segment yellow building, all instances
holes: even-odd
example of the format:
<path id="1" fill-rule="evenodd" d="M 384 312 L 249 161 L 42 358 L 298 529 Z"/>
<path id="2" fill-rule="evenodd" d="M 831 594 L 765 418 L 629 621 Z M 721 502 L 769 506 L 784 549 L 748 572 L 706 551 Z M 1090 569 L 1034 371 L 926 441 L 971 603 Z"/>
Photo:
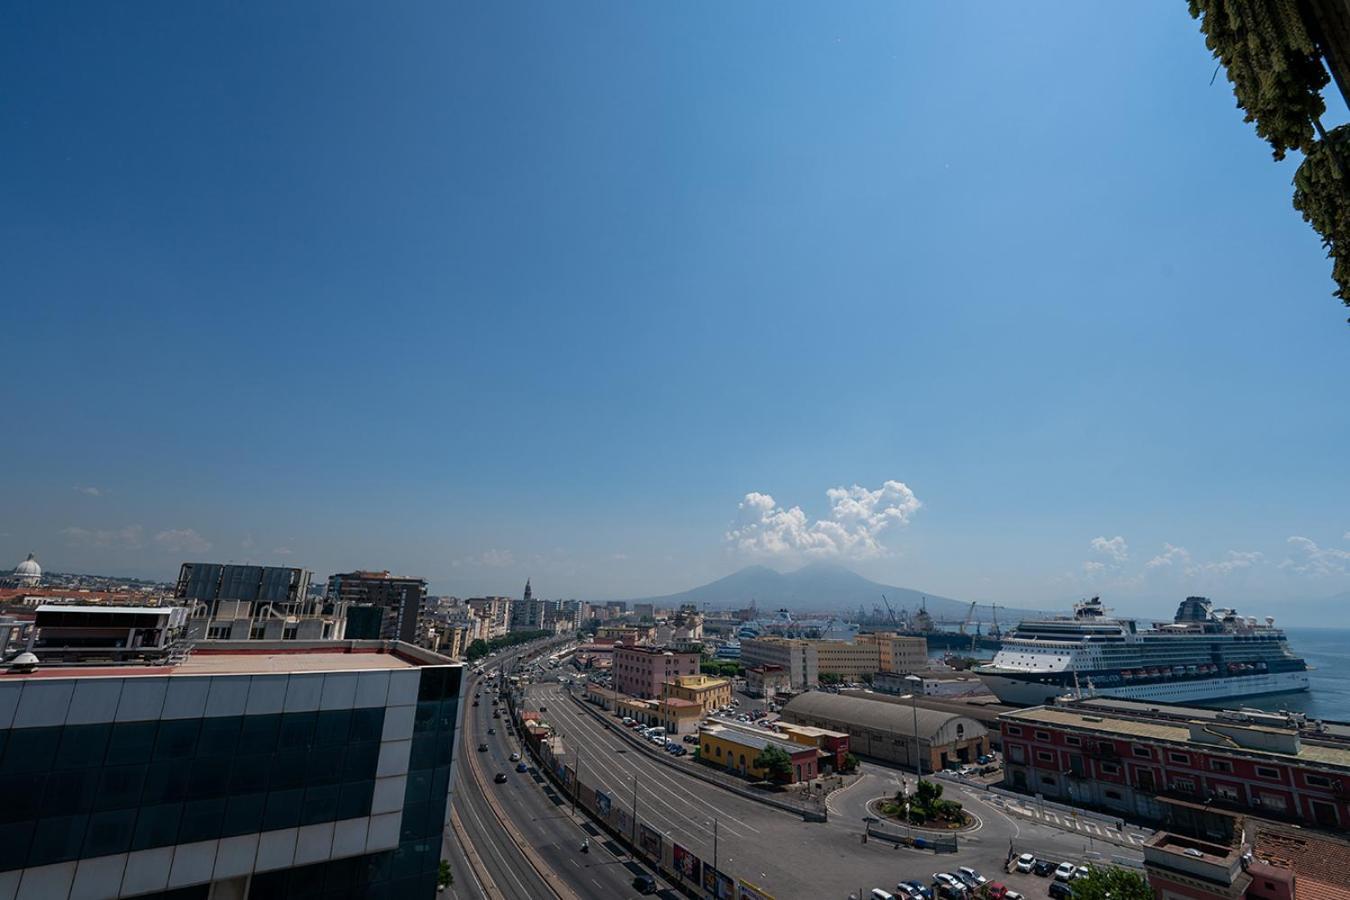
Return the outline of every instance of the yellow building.
<path id="1" fill-rule="evenodd" d="M 791 763 L 791 773 L 787 780 L 791 783 L 809 780 L 817 776 L 820 752 L 816 748 L 769 737 L 749 729 L 739 729 L 721 726 L 712 726 L 699 729 L 699 760 L 706 764 L 718 766 L 737 774 L 761 780 L 768 774 L 754 762 L 766 747 L 776 747 L 788 755 Z"/>
<path id="2" fill-rule="evenodd" d="M 706 714 L 730 704 L 732 697 L 732 686 L 730 680 L 704 675 L 684 675 L 664 683 L 664 697 L 668 699 L 677 699 L 695 702 L 700 708 L 702 713 Z"/>
<path id="3" fill-rule="evenodd" d="M 874 676 L 880 669 L 880 653 L 878 645 L 874 642 L 861 642 L 856 643 L 834 640 L 822 640 L 815 642 L 817 661 L 817 670 L 819 675 L 833 674 L 846 681 L 858 681 Z"/>
<path id="4" fill-rule="evenodd" d="M 857 635 L 857 644 L 871 643 L 877 645 L 879 656 L 879 671 L 905 674 L 919 672 L 928 669 L 928 654 L 926 638 L 883 632 Z"/>

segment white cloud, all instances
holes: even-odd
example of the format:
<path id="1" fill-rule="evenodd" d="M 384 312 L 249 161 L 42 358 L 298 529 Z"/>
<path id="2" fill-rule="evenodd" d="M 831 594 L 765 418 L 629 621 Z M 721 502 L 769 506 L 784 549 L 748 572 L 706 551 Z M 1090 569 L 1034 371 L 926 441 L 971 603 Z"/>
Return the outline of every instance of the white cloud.
<path id="1" fill-rule="evenodd" d="M 1195 564 L 1187 569 L 1187 574 L 1207 574 L 1223 576 L 1228 575 L 1235 571 L 1251 568 L 1264 561 L 1264 554 L 1258 551 L 1242 551 L 1228 550 L 1222 560 Z"/>
<path id="2" fill-rule="evenodd" d="M 1098 554 L 1109 557 L 1117 564 L 1124 562 L 1129 558 L 1128 547 L 1125 539 L 1118 535 L 1110 539 L 1100 536 L 1093 539 L 1090 543 L 1091 549 Z"/>
<path id="3" fill-rule="evenodd" d="M 1350 531 L 1348 531 L 1343 534 L 1342 539 L 1345 541 L 1350 542 Z"/>
<path id="4" fill-rule="evenodd" d="M 1082 565 L 1082 569 L 1084 573 L 1090 576 L 1102 573 L 1107 568 L 1104 563 L 1096 561 L 1085 561 Z"/>
<path id="5" fill-rule="evenodd" d="M 906 524 L 922 505 L 909 487 L 901 482 L 890 480 L 874 491 L 857 485 L 827 489 L 826 495 L 830 502 L 830 512 L 827 518 L 811 520 L 799 506 L 781 507 L 771 495 L 757 492 L 747 493 L 738 506 L 739 514 L 735 527 L 725 534 L 725 541 L 740 552 L 758 556 L 789 557 L 793 556 L 867 558 L 884 555 L 887 551 L 879 538 L 889 527 Z"/>
<path id="6" fill-rule="evenodd" d="M 1350 570 L 1350 552 L 1330 547 L 1324 549 L 1311 539 L 1301 536 L 1290 536 L 1286 542 L 1293 547 L 1294 557 L 1288 557 L 1280 563 L 1280 567 L 1291 570 L 1297 574 L 1318 577 L 1345 573 Z"/>
<path id="7" fill-rule="evenodd" d="M 451 566 L 455 568 L 506 568 L 515 564 L 514 554 L 509 550 L 488 549 L 477 555 L 451 560 Z"/>
<path id="8" fill-rule="evenodd" d="M 66 537 L 71 544 L 102 549 L 110 548 L 127 550 L 140 549 L 143 545 L 143 528 L 139 525 L 130 525 L 115 529 L 88 529 L 72 526 L 62 529 L 61 533 Z"/>
<path id="9" fill-rule="evenodd" d="M 1164 548 L 1162 553 L 1150 559 L 1145 565 L 1145 569 L 1154 569 L 1176 565 L 1189 567 L 1191 563 L 1191 555 L 1184 547 L 1176 546 L 1169 543 L 1164 543 Z"/>
<path id="10" fill-rule="evenodd" d="M 102 495 L 102 491 L 98 487 L 92 486 L 78 486 L 78 485 L 71 488 L 76 492 L 89 496 L 98 497 Z"/>
<path id="11" fill-rule="evenodd" d="M 280 556 L 288 556 L 293 555 L 293 551 L 289 547 L 281 547 L 273 548 L 273 554 Z"/>
<path id="12" fill-rule="evenodd" d="M 184 529 L 170 529 L 161 531 L 155 534 L 153 541 L 162 550 L 173 552 L 204 552 L 212 546 L 210 542 L 205 539 L 192 528 Z"/>

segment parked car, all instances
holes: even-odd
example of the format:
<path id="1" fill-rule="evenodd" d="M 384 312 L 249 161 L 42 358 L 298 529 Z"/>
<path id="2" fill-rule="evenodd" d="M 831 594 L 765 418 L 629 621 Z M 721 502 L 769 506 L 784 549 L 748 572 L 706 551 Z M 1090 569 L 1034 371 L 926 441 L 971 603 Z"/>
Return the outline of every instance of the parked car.
<path id="1" fill-rule="evenodd" d="M 896 885 L 895 896 L 909 900 L 924 900 L 923 894 L 917 892 L 913 886 L 905 882 L 901 882 Z"/>
<path id="2" fill-rule="evenodd" d="M 517 773 L 524 773 L 528 772 L 528 767 L 526 763 L 522 761 L 517 764 L 516 769 Z"/>
<path id="3" fill-rule="evenodd" d="M 1038 876 L 1045 877 L 1049 876 L 1055 871 L 1055 866 L 1051 861 L 1042 859 L 1037 859 L 1033 866 L 1033 873 Z"/>
<path id="4" fill-rule="evenodd" d="M 633 880 L 632 885 L 640 894 L 646 895 L 655 893 L 657 886 L 654 878 L 648 874 L 637 875 Z"/>
<path id="5" fill-rule="evenodd" d="M 1004 900 L 1025 900 L 1024 895 L 1012 889 L 1007 889 L 1004 895 Z"/>
<path id="6" fill-rule="evenodd" d="M 932 889 L 915 880 L 910 880 L 901 882 L 897 886 L 897 892 L 903 893 L 914 900 L 931 900 L 932 896 Z"/>
<path id="7" fill-rule="evenodd" d="M 1023 853 L 1017 857 L 1016 864 L 1016 871 L 1023 873 L 1031 873 L 1037 861 L 1033 854 L 1027 853 Z"/>
<path id="8" fill-rule="evenodd" d="M 1049 884 L 1048 895 L 1056 900 L 1072 900 L 1073 896 L 1073 891 L 1071 887 L 1064 883 L 1056 881 Z"/>
<path id="9" fill-rule="evenodd" d="M 686 734 L 682 739 L 684 743 L 697 744 L 699 740 L 697 735 L 691 734 Z"/>
<path id="10" fill-rule="evenodd" d="M 985 889 L 985 897 L 989 900 L 1005 900 L 1008 890 L 1006 886 L 1000 882 L 990 882 Z"/>
<path id="11" fill-rule="evenodd" d="M 1068 862 L 1063 862 L 1054 870 L 1054 880 L 1061 882 L 1067 882 L 1073 878 L 1077 872 L 1077 867 L 1074 863 Z"/>
<path id="12" fill-rule="evenodd" d="M 519 761 L 521 757 L 519 752 L 512 752 L 509 757 L 510 762 L 514 762 Z"/>
<path id="13" fill-rule="evenodd" d="M 494 777 L 494 782 L 498 784 L 503 784 L 507 782 L 507 775 L 503 772 L 498 772 Z"/>
<path id="14" fill-rule="evenodd" d="M 943 889 L 949 892 L 954 892 L 958 895 L 964 895 L 967 891 L 965 884 L 957 876 L 947 873 L 935 873 L 933 876 L 933 883 L 938 886 L 940 894 Z"/>
<path id="15" fill-rule="evenodd" d="M 1078 866 L 1075 871 L 1072 878 L 1076 879 L 1089 877 L 1090 873 L 1089 867 L 1084 866 Z"/>
<path id="16" fill-rule="evenodd" d="M 968 887 L 972 889 L 976 889 L 988 883 L 988 879 L 970 867 L 962 866 L 954 874 Z"/>

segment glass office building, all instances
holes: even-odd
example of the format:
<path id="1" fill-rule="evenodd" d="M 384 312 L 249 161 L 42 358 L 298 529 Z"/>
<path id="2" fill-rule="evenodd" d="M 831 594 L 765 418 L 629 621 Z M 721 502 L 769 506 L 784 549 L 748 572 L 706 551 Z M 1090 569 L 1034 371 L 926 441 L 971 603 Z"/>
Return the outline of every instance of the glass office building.
<path id="1" fill-rule="evenodd" d="M 460 709 L 461 665 L 418 648 L 381 642 L 284 642 L 242 651 L 200 649 L 176 666 L 41 667 L 31 673 L 0 673 L 0 898 L 292 898 L 433 898 L 451 785 L 454 741 Z"/>

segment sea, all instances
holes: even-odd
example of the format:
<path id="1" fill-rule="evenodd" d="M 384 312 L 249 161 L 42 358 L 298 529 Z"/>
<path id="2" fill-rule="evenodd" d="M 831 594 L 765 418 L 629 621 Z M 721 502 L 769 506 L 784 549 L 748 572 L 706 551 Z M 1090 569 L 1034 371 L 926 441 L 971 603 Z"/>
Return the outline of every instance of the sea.
<path id="1" fill-rule="evenodd" d="M 1305 713 L 1310 717 L 1341 722 L 1350 722 L 1350 628 L 1285 627 L 1289 647 L 1309 664 L 1310 691 L 1253 697 L 1236 698 L 1208 705 L 1232 707 L 1242 706 L 1270 711 L 1288 710 Z M 992 656 L 991 650 L 974 654 L 978 659 Z M 934 652 L 929 655 L 936 660 L 942 656 L 942 652 Z"/>

